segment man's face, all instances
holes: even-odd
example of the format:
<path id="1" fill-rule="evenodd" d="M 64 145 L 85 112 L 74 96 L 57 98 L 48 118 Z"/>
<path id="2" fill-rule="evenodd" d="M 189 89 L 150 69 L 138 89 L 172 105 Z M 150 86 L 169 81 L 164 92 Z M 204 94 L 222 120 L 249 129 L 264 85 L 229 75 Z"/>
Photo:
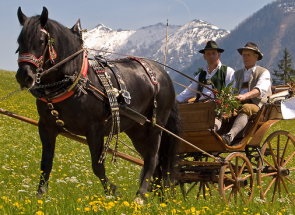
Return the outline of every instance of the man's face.
<path id="1" fill-rule="evenodd" d="M 245 67 L 248 69 L 254 66 L 256 63 L 258 59 L 258 54 L 251 50 L 243 50 L 242 52 L 242 56 Z"/>
<path id="2" fill-rule="evenodd" d="M 204 52 L 204 56 L 203 54 L 205 60 L 207 61 L 208 65 L 213 64 L 218 64 L 220 57 L 220 53 L 216 50 L 205 50 Z"/>

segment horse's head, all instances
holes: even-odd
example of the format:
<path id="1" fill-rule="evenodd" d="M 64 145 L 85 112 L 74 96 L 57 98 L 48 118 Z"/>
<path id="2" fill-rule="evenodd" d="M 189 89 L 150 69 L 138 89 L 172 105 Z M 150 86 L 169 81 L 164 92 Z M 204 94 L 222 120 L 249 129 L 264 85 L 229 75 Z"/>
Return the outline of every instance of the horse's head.
<path id="1" fill-rule="evenodd" d="M 18 38 L 18 42 L 19 46 L 16 52 L 19 52 L 18 63 L 19 68 L 16 75 L 16 78 L 22 88 L 29 88 L 41 82 L 42 72 L 51 67 L 57 62 L 61 60 L 81 48 L 81 30 L 79 21 L 75 24 L 73 28 L 69 29 L 52 20 L 48 19 L 48 11 L 44 6 L 41 15 L 31 17 L 27 17 L 22 11 L 19 6 L 17 13 L 18 19 L 22 27 L 21 33 Z M 44 82 L 50 83 L 62 78 L 62 74 L 55 73 L 54 77 L 49 75 Z"/>

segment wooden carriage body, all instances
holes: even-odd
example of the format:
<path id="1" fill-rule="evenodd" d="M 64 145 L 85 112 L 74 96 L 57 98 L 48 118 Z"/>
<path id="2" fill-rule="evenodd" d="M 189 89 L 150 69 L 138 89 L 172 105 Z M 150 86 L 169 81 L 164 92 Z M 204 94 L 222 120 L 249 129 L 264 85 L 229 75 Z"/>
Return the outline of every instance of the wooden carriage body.
<path id="1" fill-rule="evenodd" d="M 289 193 L 286 184 L 290 183 L 294 188 L 294 179 L 290 180 L 290 173 L 294 168 L 289 166 L 294 165 L 295 155 L 295 136 L 287 131 L 276 131 L 271 134 L 264 140 L 269 128 L 278 122 L 283 119 L 280 107 L 280 100 L 285 98 L 289 93 L 280 93 L 271 97 L 269 102 L 263 106 L 257 114 L 250 118 L 247 125 L 233 145 L 227 145 L 221 137 L 222 133 L 214 131 L 215 113 L 216 106 L 214 102 L 198 103 L 187 103 L 178 105 L 181 123 L 181 132 L 180 137 L 191 144 L 181 142 L 178 149 L 178 156 L 176 177 L 180 184 L 183 195 L 186 197 L 193 187 L 198 186 L 197 197 L 201 195 L 206 198 L 210 185 L 217 183 L 219 192 L 225 201 L 230 201 L 239 196 L 246 202 L 252 199 L 254 187 L 254 175 L 257 176 L 258 187 L 260 187 L 260 198 L 265 199 L 269 194 L 274 201 L 276 195 L 280 195 L 284 192 Z M 283 188 L 277 189 L 279 185 L 275 185 L 274 180 L 277 180 L 277 184 L 284 183 Z M 246 190 L 247 195 L 242 194 L 241 189 Z M 186 187 L 187 183 L 192 186 L 187 189 Z M 284 176 L 286 179 L 282 183 Z"/>

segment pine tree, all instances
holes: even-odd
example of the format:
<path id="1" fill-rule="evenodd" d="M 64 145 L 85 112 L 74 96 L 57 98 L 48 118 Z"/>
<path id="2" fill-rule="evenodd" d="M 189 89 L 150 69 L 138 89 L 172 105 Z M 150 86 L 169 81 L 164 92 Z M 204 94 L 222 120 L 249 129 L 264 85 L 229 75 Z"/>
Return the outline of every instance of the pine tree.
<path id="1" fill-rule="evenodd" d="M 278 66 L 278 70 L 274 70 L 274 76 L 275 74 L 276 78 L 274 78 L 274 85 L 281 84 L 286 84 L 290 82 L 294 82 L 295 80 L 295 71 L 292 67 L 292 57 L 290 53 L 288 52 L 287 48 L 285 48 L 283 53 L 283 57 L 279 62 Z"/>

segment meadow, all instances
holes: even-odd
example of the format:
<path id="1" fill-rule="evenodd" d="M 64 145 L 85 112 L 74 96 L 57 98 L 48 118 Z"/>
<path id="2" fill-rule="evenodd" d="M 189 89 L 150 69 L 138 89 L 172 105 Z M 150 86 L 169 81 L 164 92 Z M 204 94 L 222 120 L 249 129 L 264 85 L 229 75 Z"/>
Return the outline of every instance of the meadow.
<path id="1" fill-rule="evenodd" d="M 116 214 L 123 215 L 131 214 L 135 215 L 144 214 L 169 214 L 173 215 L 180 214 L 254 214 L 259 215 L 278 214 L 295 214 L 294 199 L 284 198 L 271 202 L 261 200 L 257 191 L 253 200 L 248 205 L 241 202 L 228 204 L 224 203 L 217 191 L 213 190 L 212 195 L 205 199 L 196 199 L 196 192 L 191 192 L 186 200 L 182 196 L 178 186 L 170 192 L 176 195 L 168 195 L 166 201 L 162 202 L 152 193 L 147 195 L 148 202 L 142 206 L 134 202 L 135 194 L 138 187 L 139 166 L 119 158 L 112 162 L 112 155 L 108 154 L 106 164 L 107 174 L 111 181 L 119 186 L 120 196 L 115 198 L 111 196 L 104 196 L 101 184 L 92 172 L 88 148 L 87 146 L 61 136 L 58 137 L 56 146 L 53 170 L 51 175 L 48 194 L 41 198 L 37 198 L 36 191 L 39 179 L 39 171 L 41 152 L 41 146 L 38 134 L 37 127 L 0 114 L 0 214 L 10 215 L 21 214 L 41 215 L 46 214 Z M 34 99 L 28 91 L 19 91 L 6 97 L 9 93 L 13 92 L 19 88 L 14 77 L 15 72 L 0 71 L 0 108 L 2 108 L 33 119 L 38 120 Z M 126 144 L 119 144 L 119 151 L 138 157 L 136 153 L 130 148 L 131 144 L 129 139 L 122 133 L 119 138 Z M 280 122 L 268 132 L 280 129 L 290 131 L 295 135 L 295 120 Z M 295 193 L 294 186 L 290 191 Z"/>

